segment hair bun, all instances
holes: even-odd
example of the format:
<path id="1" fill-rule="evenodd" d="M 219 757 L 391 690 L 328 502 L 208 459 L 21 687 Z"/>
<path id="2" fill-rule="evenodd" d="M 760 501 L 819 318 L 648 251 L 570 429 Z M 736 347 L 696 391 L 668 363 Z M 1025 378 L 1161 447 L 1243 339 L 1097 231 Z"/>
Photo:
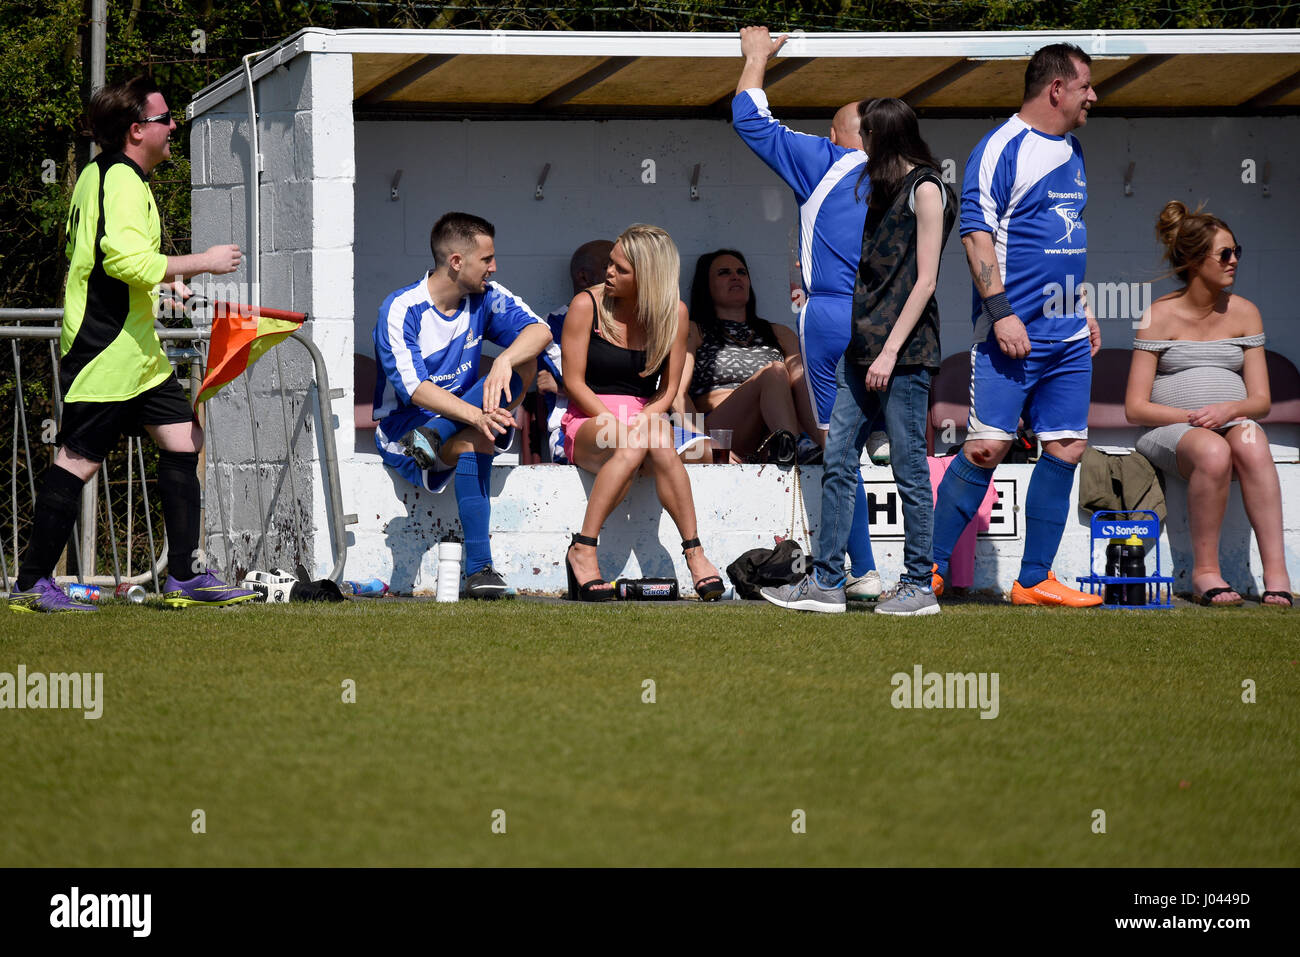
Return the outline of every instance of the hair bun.
<path id="1" fill-rule="evenodd" d="M 1189 213 L 1188 208 L 1180 201 L 1174 200 L 1167 203 L 1158 218 L 1156 230 L 1159 241 L 1168 249 L 1172 249 L 1176 241 L 1179 230 Z"/>

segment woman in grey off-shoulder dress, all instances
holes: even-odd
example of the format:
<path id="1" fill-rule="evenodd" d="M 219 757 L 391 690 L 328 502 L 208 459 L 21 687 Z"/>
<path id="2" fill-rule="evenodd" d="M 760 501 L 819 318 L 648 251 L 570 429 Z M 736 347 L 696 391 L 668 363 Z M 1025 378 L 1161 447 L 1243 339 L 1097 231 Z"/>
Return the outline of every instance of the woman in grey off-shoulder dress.
<path id="1" fill-rule="evenodd" d="M 1220 532 L 1231 481 L 1240 482 L 1243 505 L 1254 529 L 1263 567 L 1264 604 L 1290 606 L 1292 602 L 1284 548 L 1280 485 L 1266 435 L 1256 421 L 1269 413 L 1270 399 L 1262 321 L 1257 307 L 1232 291 L 1242 250 L 1225 222 L 1206 213 L 1192 212 L 1177 201 L 1167 204 L 1156 228 L 1171 266 L 1186 286 L 1155 301 L 1136 338 L 1126 397 L 1126 415 L 1132 423 L 1152 427 L 1138 439 L 1136 449 L 1166 473 L 1187 479 L 1189 522 L 1193 555 L 1192 584 L 1198 601 L 1211 605 L 1239 605 L 1242 596 L 1221 577 L 1218 555 Z"/>

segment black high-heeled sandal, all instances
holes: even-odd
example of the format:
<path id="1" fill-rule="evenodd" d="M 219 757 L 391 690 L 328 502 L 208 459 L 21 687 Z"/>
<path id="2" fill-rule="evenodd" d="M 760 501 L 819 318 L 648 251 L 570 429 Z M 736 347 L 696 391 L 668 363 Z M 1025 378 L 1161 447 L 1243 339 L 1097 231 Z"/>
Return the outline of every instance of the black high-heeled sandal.
<path id="1" fill-rule="evenodd" d="M 693 582 L 693 586 L 699 598 L 703 601 L 712 601 L 720 599 L 725 591 L 725 587 L 720 576 L 714 575 Z M 683 556 L 691 548 L 701 547 L 701 543 L 698 537 L 690 540 L 682 541 Z"/>
<path id="2" fill-rule="evenodd" d="M 567 598 L 574 601 L 599 602 L 614 600 L 617 596 L 613 583 L 597 578 L 579 584 L 567 550 L 565 559 L 568 588 Z M 586 536 L 579 533 L 574 533 L 571 540 L 570 548 L 575 544 L 597 547 L 599 539 Z M 608 585 L 608 588 L 599 587 Z"/>

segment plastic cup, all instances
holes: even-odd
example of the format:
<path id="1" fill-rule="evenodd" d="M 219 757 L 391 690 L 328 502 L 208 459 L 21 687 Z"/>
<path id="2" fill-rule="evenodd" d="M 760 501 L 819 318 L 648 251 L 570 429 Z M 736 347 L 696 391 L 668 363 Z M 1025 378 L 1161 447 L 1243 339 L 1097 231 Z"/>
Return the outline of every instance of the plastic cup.
<path id="1" fill-rule="evenodd" d="M 713 464 L 726 464 L 730 462 L 730 455 L 732 447 L 733 430 L 726 429 L 709 430 L 709 437 L 712 443 L 712 458 Z"/>

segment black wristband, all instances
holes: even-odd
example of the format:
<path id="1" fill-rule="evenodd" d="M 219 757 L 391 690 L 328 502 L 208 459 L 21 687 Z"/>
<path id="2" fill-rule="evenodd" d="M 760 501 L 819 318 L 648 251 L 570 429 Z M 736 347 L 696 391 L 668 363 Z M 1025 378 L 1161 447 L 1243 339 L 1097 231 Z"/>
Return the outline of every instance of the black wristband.
<path id="1" fill-rule="evenodd" d="M 1014 311 L 1010 305 L 1005 292 L 1003 291 L 989 296 L 983 299 L 983 310 L 986 316 L 993 322 L 1014 314 Z"/>

